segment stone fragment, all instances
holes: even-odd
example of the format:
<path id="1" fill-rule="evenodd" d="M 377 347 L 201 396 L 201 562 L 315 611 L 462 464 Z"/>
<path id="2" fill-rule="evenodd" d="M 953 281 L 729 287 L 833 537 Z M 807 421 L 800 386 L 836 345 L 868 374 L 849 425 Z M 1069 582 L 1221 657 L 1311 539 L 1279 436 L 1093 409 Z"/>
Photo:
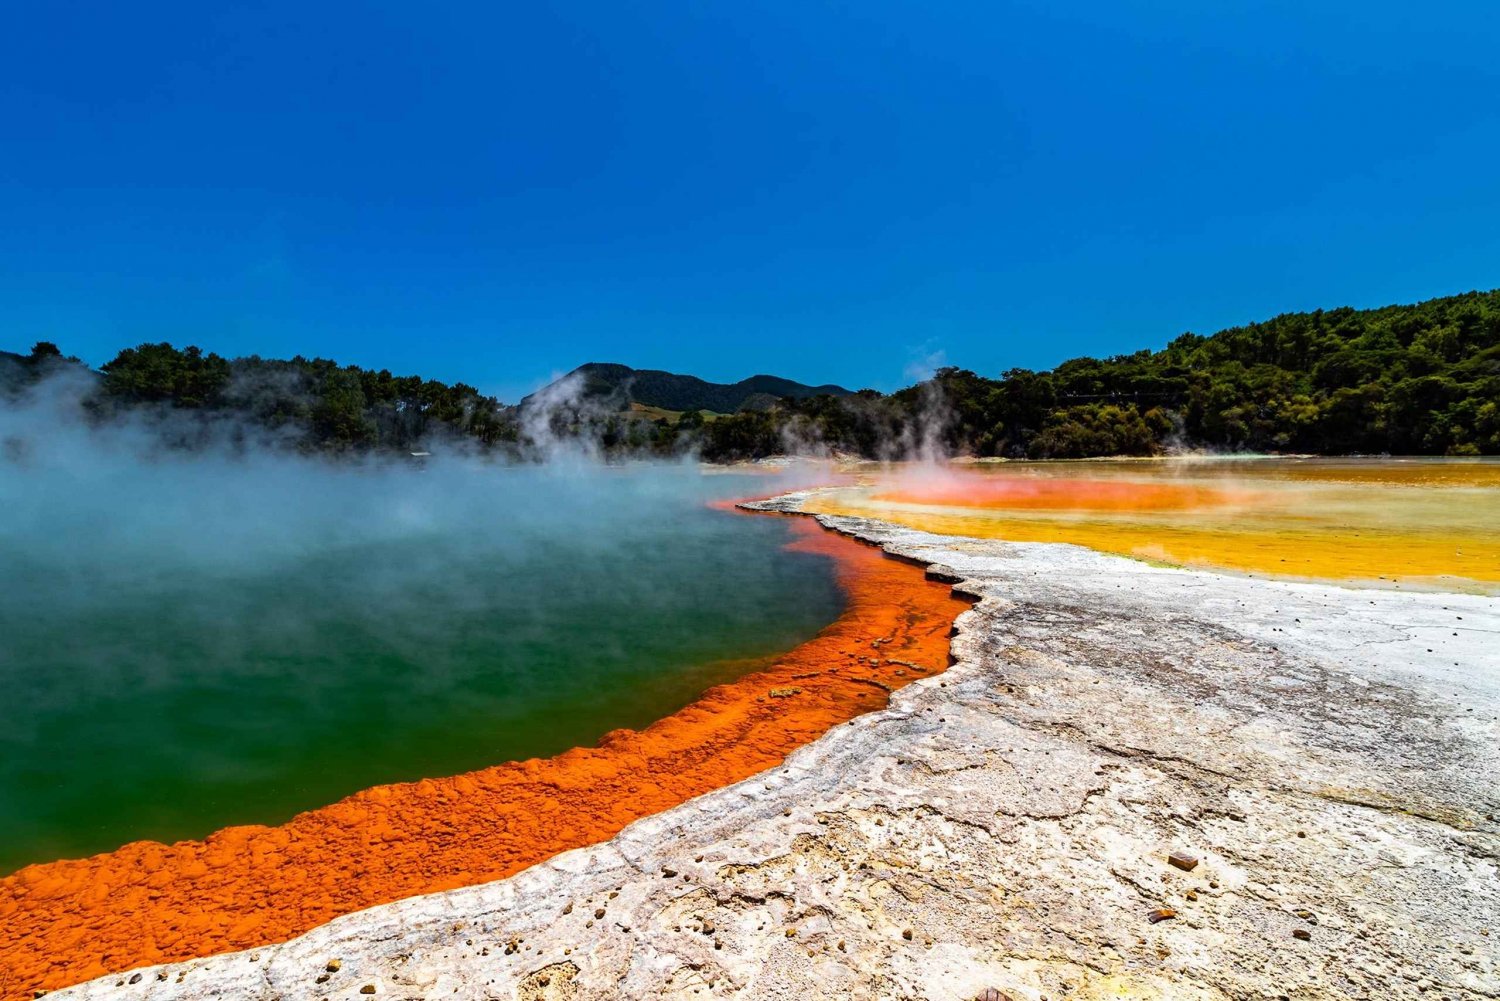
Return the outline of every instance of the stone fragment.
<path id="1" fill-rule="evenodd" d="M 1294 938 L 1304 941 L 1310 940 L 1311 934 L 1309 930 L 1305 928 L 1298 928 L 1293 930 L 1292 934 Z"/>
<path id="2" fill-rule="evenodd" d="M 1168 857 L 1169 864 L 1183 871 L 1192 871 L 1199 863 L 1197 857 L 1184 852 L 1172 852 Z"/>
<path id="3" fill-rule="evenodd" d="M 1152 910 L 1147 916 L 1148 921 L 1153 924 L 1163 921 L 1173 919 L 1177 917 L 1176 911 L 1170 908 L 1163 907 Z"/>

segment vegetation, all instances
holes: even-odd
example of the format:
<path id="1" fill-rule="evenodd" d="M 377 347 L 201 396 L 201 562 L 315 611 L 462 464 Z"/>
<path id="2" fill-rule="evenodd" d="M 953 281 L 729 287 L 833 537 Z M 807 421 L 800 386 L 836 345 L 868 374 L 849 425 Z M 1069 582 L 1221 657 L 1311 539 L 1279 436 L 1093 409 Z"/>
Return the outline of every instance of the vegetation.
<path id="1" fill-rule="evenodd" d="M 126 349 L 103 366 L 83 404 L 95 421 L 108 421 L 132 412 L 155 418 L 173 443 L 194 444 L 208 431 L 227 423 L 241 436 L 248 432 L 306 451 L 411 450 L 437 440 L 468 440 L 487 447 L 516 439 L 516 426 L 505 407 L 471 387 L 345 366 L 323 359 L 266 360 L 256 356 L 229 360 L 191 346 L 181 350 L 165 342 Z M 62 366 L 59 349 L 43 341 L 28 355 L 0 355 L 0 385 L 9 385 L 12 394 Z M 79 371 L 88 372 L 75 358 L 66 363 Z"/>
<path id="2" fill-rule="evenodd" d="M 1340 309 L 1292 314 L 1207 336 L 1185 333 L 1162 349 L 1102 359 L 1076 358 L 1050 371 L 1011 370 L 995 380 L 950 367 L 929 382 L 880 399 L 861 394 L 851 401 L 812 400 L 784 403 L 776 413 L 781 429 L 810 425 L 821 445 L 863 455 L 899 450 L 924 425 L 950 452 L 1040 458 L 1154 454 L 1174 447 L 1332 454 L 1363 453 L 1476 455 L 1500 453 L 1500 295 L 1500 289 L 1371 310 Z M 705 453 L 718 458 L 762 454 L 775 440 L 759 415 L 740 414 L 708 426 Z"/>
<path id="3" fill-rule="evenodd" d="M 767 409 L 782 399 L 798 400 L 816 396 L 848 396 L 850 391 L 836 385 L 810 386 L 770 375 L 757 375 L 733 384 L 711 383 L 696 377 L 655 370 L 637 370 L 621 364 L 589 363 L 576 368 L 565 380 L 576 382 L 579 396 L 589 400 L 613 403 L 612 410 L 624 411 L 632 404 L 674 412 L 700 410 L 715 413 L 728 413 L 749 409 Z M 529 403 L 535 397 L 528 397 L 521 405 Z"/>
<path id="4" fill-rule="evenodd" d="M 318 359 L 232 359 L 164 343 L 129 348 L 104 366 L 86 406 L 98 421 L 135 409 L 235 422 L 270 433 L 304 450 L 414 450 L 445 441 L 524 453 L 525 445 L 583 438 L 610 455 L 699 453 L 712 461 L 754 458 L 794 451 L 837 451 L 865 457 L 897 458 L 930 452 L 1036 458 L 1148 455 L 1179 448 L 1334 454 L 1362 453 L 1500 455 L 1500 289 L 1371 310 L 1344 308 L 1286 315 L 1206 336 L 1186 332 L 1161 349 L 1103 359 L 1077 358 L 1048 371 L 1013 369 L 994 379 L 952 367 L 890 396 L 759 376 L 731 385 L 615 365 L 588 364 L 560 383 L 510 408 L 468 386 L 392 375 Z M 13 395 L 52 372 L 87 369 L 45 341 L 27 355 L 0 353 L 0 397 Z"/>

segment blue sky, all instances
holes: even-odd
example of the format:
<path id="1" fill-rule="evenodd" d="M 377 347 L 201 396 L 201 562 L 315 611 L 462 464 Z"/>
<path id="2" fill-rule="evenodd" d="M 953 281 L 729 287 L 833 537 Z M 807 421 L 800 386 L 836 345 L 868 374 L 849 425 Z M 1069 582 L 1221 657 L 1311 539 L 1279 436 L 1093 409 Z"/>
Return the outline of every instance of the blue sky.
<path id="1" fill-rule="evenodd" d="M 1500 285 L 1500 27 L 1493 3 L 1176 2 L 768 3 L 79 3 L 51 0 L 10 9 L 0 54 L 0 346 L 19 350 L 44 337 L 96 364 L 140 340 L 190 341 L 224 354 L 313 355 L 474 384 L 510 400 L 584 360 L 611 360 L 732 380 L 758 372 L 893 390 L 936 359 L 986 373 L 1161 345 L 1171 337 L 1318 306 L 1383 304 Z"/>

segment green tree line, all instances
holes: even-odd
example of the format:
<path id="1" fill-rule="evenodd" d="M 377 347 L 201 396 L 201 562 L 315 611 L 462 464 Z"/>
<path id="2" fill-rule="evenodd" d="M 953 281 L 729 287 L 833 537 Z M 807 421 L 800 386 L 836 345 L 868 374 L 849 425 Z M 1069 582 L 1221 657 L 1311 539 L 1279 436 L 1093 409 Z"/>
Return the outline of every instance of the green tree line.
<path id="1" fill-rule="evenodd" d="M 530 433 L 587 439 L 608 455 L 676 455 L 694 451 L 711 460 L 737 460 L 805 450 L 834 450 L 871 458 L 903 458 L 932 448 L 950 454 L 1043 458 L 1157 454 L 1178 448 L 1328 454 L 1500 455 L 1500 289 L 1368 310 L 1346 308 L 1289 314 L 1208 335 L 1184 333 L 1157 351 L 1069 360 L 1050 370 L 1011 369 L 993 378 L 952 367 L 895 394 L 814 395 L 725 414 L 642 415 L 588 410 L 587 400 L 531 416 L 467 386 L 346 366 L 324 359 L 226 358 L 161 342 L 127 349 L 103 366 L 87 406 L 97 421 L 137 408 L 157 408 L 240 421 L 275 432 L 304 450 L 407 450 L 445 439 L 522 454 Z M 87 371 L 47 341 L 27 355 L 0 352 L 0 397 L 64 367 Z"/>
<path id="2" fill-rule="evenodd" d="M 736 414 L 705 426 L 704 453 L 715 458 L 749 457 L 776 451 L 785 432 L 859 455 L 899 454 L 924 426 L 949 452 L 991 456 L 1050 458 L 1156 454 L 1176 447 L 1267 452 L 1500 455 L 1500 289 L 1368 310 L 1345 308 L 1290 314 L 1205 336 L 1186 332 L 1159 351 L 1069 360 L 1048 371 L 1013 369 L 994 379 L 956 368 L 941 369 L 929 382 L 883 397 L 865 392 L 844 400 L 784 401 L 772 414 Z"/>

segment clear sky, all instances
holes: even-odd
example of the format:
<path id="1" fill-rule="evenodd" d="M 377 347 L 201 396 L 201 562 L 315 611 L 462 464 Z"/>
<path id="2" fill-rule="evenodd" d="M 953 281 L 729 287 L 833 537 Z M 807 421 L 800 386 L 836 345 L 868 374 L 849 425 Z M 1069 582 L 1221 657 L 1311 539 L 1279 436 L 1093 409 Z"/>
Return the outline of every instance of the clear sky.
<path id="1" fill-rule="evenodd" d="M 1371 306 L 1500 285 L 1500 17 L 1494 2 L 1146 0 L 1000 2 L 388 3 L 44 2 L 11 5 L 0 40 L 0 348 L 21 349 L 44 337 L 96 364 L 140 340 L 190 341 L 225 354 L 312 355 L 475 384 L 508 400 L 585 360 L 609 360 L 730 380 L 766 371 L 806 381 L 894 389 L 935 359 L 985 372 L 1160 346 L 1171 337 L 1318 306 Z"/>

